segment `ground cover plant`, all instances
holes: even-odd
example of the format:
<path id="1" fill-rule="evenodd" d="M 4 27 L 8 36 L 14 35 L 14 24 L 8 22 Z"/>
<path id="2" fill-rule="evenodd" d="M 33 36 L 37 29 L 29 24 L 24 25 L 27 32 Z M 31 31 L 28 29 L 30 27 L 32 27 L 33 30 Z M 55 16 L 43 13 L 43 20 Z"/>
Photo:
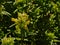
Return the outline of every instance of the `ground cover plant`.
<path id="1" fill-rule="evenodd" d="M 60 45 L 60 0 L 0 0 L 0 45 Z"/>

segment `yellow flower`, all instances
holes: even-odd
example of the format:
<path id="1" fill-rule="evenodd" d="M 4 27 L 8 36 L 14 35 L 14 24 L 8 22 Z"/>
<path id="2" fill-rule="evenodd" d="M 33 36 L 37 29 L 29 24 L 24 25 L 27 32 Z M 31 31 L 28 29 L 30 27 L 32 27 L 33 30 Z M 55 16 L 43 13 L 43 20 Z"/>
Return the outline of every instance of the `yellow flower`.
<path id="1" fill-rule="evenodd" d="M 11 21 L 15 22 L 19 21 L 17 19 L 13 18 L 11 18 Z"/>
<path id="2" fill-rule="evenodd" d="M 30 22 L 30 20 L 26 21 L 26 22 L 27 26 Z"/>
<path id="3" fill-rule="evenodd" d="M 24 28 L 27 29 L 27 25 L 24 25 Z"/>
<path id="4" fill-rule="evenodd" d="M 24 22 L 24 21 L 28 20 L 28 15 L 27 14 L 23 12 L 24 13 L 19 13 L 18 11 L 18 19 L 19 19 Z"/>
<path id="5" fill-rule="evenodd" d="M 24 29 L 28 31 L 28 29 L 27 25 L 24 25 Z"/>

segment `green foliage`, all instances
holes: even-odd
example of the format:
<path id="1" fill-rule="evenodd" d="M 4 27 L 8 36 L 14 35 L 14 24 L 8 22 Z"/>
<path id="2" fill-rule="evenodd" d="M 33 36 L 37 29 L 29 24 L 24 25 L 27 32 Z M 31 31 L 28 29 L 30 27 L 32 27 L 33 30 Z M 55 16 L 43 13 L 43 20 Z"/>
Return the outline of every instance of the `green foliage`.
<path id="1" fill-rule="evenodd" d="M 60 1 L 58 0 L 47 0 L 49 1 L 45 0 L 1 0 L 0 3 L 0 37 L 1 41 L 0 39 L 1 45 L 60 45 L 58 42 L 60 42 L 59 37 L 60 39 L 60 27 L 59 29 L 60 25 Z"/>
<path id="2" fill-rule="evenodd" d="M 2 45 L 14 45 L 14 38 L 10 37 L 6 38 L 8 37 L 4 37 L 2 40 Z"/>

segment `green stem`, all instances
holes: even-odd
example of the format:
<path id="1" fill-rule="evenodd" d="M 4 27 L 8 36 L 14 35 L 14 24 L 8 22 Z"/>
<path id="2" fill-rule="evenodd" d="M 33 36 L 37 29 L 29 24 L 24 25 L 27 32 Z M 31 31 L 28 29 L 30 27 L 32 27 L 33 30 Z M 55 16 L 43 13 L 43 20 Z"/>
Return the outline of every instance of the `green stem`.
<path id="1" fill-rule="evenodd" d="M 23 45 L 24 36 L 23 38 L 24 35 L 23 34 L 23 28 L 21 31 L 21 45 Z"/>

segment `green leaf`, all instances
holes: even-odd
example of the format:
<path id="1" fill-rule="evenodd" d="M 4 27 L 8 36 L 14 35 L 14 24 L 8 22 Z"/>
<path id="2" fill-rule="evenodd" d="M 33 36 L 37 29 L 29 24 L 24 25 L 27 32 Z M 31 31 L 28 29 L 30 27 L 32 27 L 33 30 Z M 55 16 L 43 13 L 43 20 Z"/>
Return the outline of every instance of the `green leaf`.
<path id="1" fill-rule="evenodd" d="M 6 11 L 2 11 L 1 13 L 2 15 L 6 15 L 9 16 L 10 15 L 11 17 L 11 14 Z"/>

